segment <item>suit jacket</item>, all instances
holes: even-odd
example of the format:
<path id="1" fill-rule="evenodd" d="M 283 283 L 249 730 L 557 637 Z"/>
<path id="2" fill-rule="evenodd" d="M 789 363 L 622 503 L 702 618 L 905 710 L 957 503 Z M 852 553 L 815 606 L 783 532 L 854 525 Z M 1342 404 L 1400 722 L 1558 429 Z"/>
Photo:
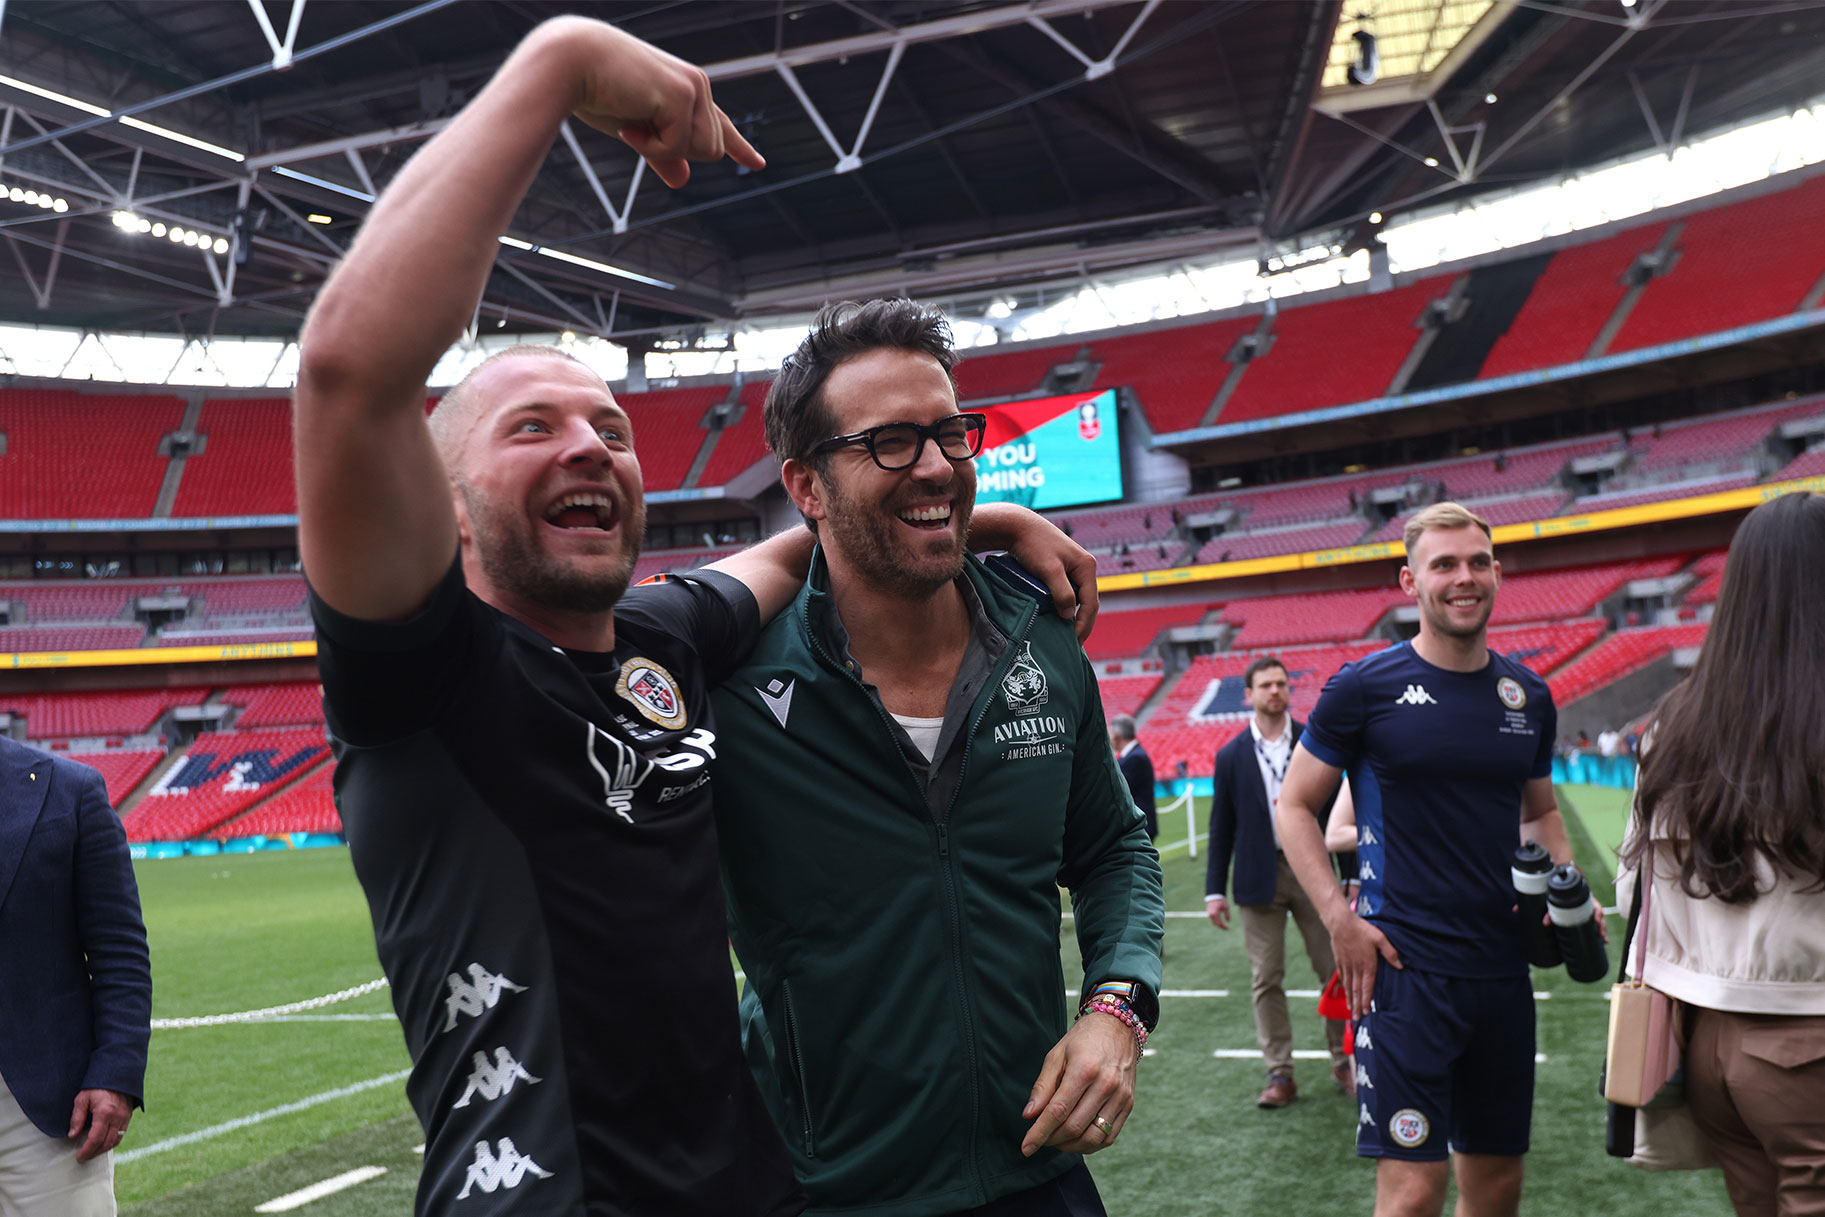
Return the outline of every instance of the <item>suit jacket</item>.
<path id="1" fill-rule="evenodd" d="M 1272 902 L 1277 881 L 1278 865 L 1272 815 L 1251 732 L 1247 729 L 1216 752 L 1209 832 L 1206 895 L 1230 895 L 1227 881 L 1233 856 L 1235 905 L 1264 905 Z M 1342 875 L 1353 877 L 1358 869 L 1354 852 L 1337 856 Z M 1296 747 L 1305 724 L 1289 717 L 1292 744 Z M 1327 824 L 1334 798 L 1320 812 L 1320 826 Z"/>
<path id="2" fill-rule="evenodd" d="M 1149 755 L 1138 742 L 1126 754 L 1118 756 L 1118 764 L 1135 804 L 1143 813 L 1149 837 L 1156 838 L 1158 834 L 1155 793 L 1155 771 Z"/>
<path id="3" fill-rule="evenodd" d="M 151 983 L 148 951 L 135 880 L 121 821 L 109 805 L 102 775 L 88 767 L 0 737 L 0 979 L 0 1074 L 32 1124 L 51 1137 L 65 1137 L 77 1092 L 95 1088 L 114 1090 L 141 1106 L 150 1029 Z"/>

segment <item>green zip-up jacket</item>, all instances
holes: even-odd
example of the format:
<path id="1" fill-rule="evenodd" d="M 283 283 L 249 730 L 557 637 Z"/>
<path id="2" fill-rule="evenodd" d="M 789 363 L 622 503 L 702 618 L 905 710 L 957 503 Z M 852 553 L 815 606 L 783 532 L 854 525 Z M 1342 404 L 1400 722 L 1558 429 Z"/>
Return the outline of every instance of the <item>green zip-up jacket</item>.
<path id="1" fill-rule="evenodd" d="M 1134 979 L 1158 994 L 1164 905 L 1160 864 L 1109 747 L 1095 676 L 1069 625 L 971 559 L 965 572 L 988 621 L 993 660 L 969 706 L 954 794 L 936 809 L 897 740 L 898 728 L 843 660 L 820 551 L 801 596 L 767 628 L 748 660 L 714 695 L 721 731 L 712 782 L 732 940 L 747 978 L 741 1009 L 745 1051 L 816 1212 L 916 1217 L 952 1212 L 1045 1183 L 1080 1160 L 1047 1148 L 1023 1158 L 1024 1107 L 1046 1054 L 1066 1032 L 1071 1011 L 1059 959 L 1060 885 L 1070 889 L 1086 980 Z"/>

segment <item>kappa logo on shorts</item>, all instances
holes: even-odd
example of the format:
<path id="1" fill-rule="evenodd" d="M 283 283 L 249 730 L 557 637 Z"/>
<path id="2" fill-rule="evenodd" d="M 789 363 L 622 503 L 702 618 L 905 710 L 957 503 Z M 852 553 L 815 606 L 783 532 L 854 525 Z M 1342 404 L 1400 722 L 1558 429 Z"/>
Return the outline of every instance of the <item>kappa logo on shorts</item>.
<path id="1" fill-rule="evenodd" d="M 1437 705 L 1437 701 L 1419 684 L 1409 684 L 1403 694 L 1394 699 L 1394 704 L 1421 705 Z"/>
<path id="2" fill-rule="evenodd" d="M 1359 1126 L 1371 1126 L 1373 1123 L 1373 1119 L 1366 1104 L 1362 1104 L 1359 1109 Z"/>
<path id="3" fill-rule="evenodd" d="M 1049 688 L 1046 676 L 1033 657 L 1031 642 L 1025 642 L 1001 684 L 1004 697 L 1011 711 L 1019 716 L 1037 713 L 1049 700 Z"/>
<path id="4" fill-rule="evenodd" d="M 1521 710 L 1527 703 L 1527 697 L 1521 685 L 1511 677 L 1502 677 L 1497 684 L 1498 697 L 1509 710 Z"/>
<path id="5" fill-rule="evenodd" d="M 1356 1081 L 1359 1089 L 1375 1089 L 1365 1066 L 1358 1064 L 1356 1068 Z"/>
<path id="6" fill-rule="evenodd" d="M 674 678 L 665 668 L 648 659 L 637 658 L 626 661 L 622 666 L 616 684 L 616 693 L 634 705 L 643 716 L 665 728 L 674 730 L 684 726 L 687 716 L 679 688 Z"/>
<path id="7" fill-rule="evenodd" d="M 474 1158 L 467 1168 L 463 1187 L 457 1196 L 458 1200 L 466 1199 L 475 1186 L 490 1194 L 503 1187 L 511 1190 L 519 1186 L 528 1173 L 542 1179 L 551 1177 L 553 1173 L 542 1168 L 529 1156 L 519 1152 L 510 1137 L 501 1137 L 496 1149 L 486 1139 L 476 1142 Z"/>
<path id="8" fill-rule="evenodd" d="M 1426 1116 L 1413 1108 L 1403 1108 L 1393 1114 L 1388 1123 L 1389 1132 L 1396 1144 L 1404 1148 L 1414 1148 L 1423 1144 L 1429 1136 L 1429 1122 Z"/>
<path id="9" fill-rule="evenodd" d="M 1356 1031 L 1355 1046 L 1359 1051 L 1364 1049 L 1373 1050 L 1373 1045 L 1369 1029 L 1366 1024 L 1359 1023 Z"/>
<path id="10" fill-rule="evenodd" d="M 478 1017 L 499 1002 L 504 992 L 524 992 L 526 987 L 515 983 L 505 975 L 492 973 L 480 963 L 472 962 L 467 968 L 470 980 L 465 981 L 460 973 L 452 972 L 447 975 L 448 994 L 445 999 L 447 1019 L 443 1030 L 453 1030 L 461 1016 Z"/>
<path id="11" fill-rule="evenodd" d="M 486 1053 L 476 1050 L 472 1055 L 473 1067 L 462 1096 L 451 1106 L 456 1107 L 467 1107 L 478 1093 L 484 1101 L 491 1102 L 510 1091 L 517 1081 L 524 1081 L 529 1085 L 538 1084 L 542 1079 L 531 1075 L 520 1062 L 513 1058 L 508 1048 L 501 1046 L 494 1049 L 494 1059 L 491 1065 Z"/>

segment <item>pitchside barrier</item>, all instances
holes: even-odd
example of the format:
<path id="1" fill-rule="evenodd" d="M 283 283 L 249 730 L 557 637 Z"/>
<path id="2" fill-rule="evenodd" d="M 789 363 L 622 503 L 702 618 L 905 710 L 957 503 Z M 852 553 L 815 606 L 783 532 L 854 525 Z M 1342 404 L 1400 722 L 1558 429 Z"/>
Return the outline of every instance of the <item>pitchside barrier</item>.
<path id="1" fill-rule="evenodd" d="M 157 841 L 129 844 L 130 857 L 135 860 L 251 853 L 268 850 L 308 849 L 347 845 L 345 838 L 338 834 L 296 832 L 287 834 L 260 835 L 223 840 Z"/>

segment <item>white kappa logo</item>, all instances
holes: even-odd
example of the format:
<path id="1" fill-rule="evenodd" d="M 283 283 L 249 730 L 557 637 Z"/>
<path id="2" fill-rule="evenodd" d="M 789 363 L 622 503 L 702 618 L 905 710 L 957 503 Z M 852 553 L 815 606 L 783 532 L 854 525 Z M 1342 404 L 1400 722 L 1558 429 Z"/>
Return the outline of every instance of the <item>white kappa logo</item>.
<path id="1" fill-rule="evenodd" d="M 1395 1142 L 1403 1148 L 1414 1148 L 1424 1143 L 1429 1135 L 1429 1122 L 1426 1116 L 1413 1108 L 1402 1108 L 1389 1119 L 1389 1131 Z"/>
<path id="2" fill-rule="evenodd" d="M 1022 715 L 1036 713 L 1050 699 L 1046 675 L 1033 657 L 1031 642 L 1025 642 L 1002 682 L 1002 692 L 1011 711 Z"/>
<path id="3" fill-rule="evenodd" d="M 1359 845 L 1364 846 L 1375 845 L 1379 844 L 1379 839 L 1372 829 L 1366 827 L 1361 829 L 1359 836 Z"/>
<path id="4" fill-rule="evenodd" d="M 1511 710 L 1521 710 L 1527 703 L 1527 697 L 1521 685 L 1511 677 L 1502 677 L 1497 684 L 1498 695 L 1503 704 Z"/>
<path id="5" fill-rule="evenodd" d="M 1373 1119 L 1366 1105 L 1365 1103 L 1359 1107 L 1359 1126 L 1369 1126 L 1373 1124 Z"/>
<path id="6" fill-rule="evenodd" d="M 471 980 L 465 982 L 459 973 L 451 972 L 446 979 L 450 994 L 445 998 L 447 1015 L 444 1031 L 450 1031 L 456 1026 L 459 1015 L 476 1017 L 497 1004 L 505 991 L 524 992 L 525 986 L 518 985 L 505 976 L 491 973 L 479 963 L 472 963 L 466 967 Z"/>
<path id="7" fill-rule="evenodd" d="M 1373 880 L 1377 878 L 1376 872 L 1370 862 L 1365 859 L 1360 864 L 1359 878 L 1364 881 Z"/>
<path id="8" fill-rule="evenodd" d="M 1355 1039 L 1355 1047 L 1360 1051 L 1366 1049 L 1373 1051 L 1373 1045 L 1369 1029 L 1365 1024 L 1358 1024 Z"/>
<path id="9" fill-rule="evenodd" d="M 766 690 L 755 686 L 755 691 L 775 717 L 782 728 L 786 727 L 795 685 L 795 680 L 782 681 L 777 678 L 768 683 Z"/>
<path id="10" fill-rule="evenodd" d="M 1423 705 L 1437 705 L 1436 701 L 1421 685 L 1409 684 L 1403 694 L 1394 699 L 1394 704 Z"/>
<path id="11" fill-rule="evenodd" d="M 464 1107 L 469 1105 L 473 1096 L 478 1094 L 486 1101 L 490 1102 L 511 1091 L 516 1081 L 523 1080 L 530 1085 L 539 1083 L 542 1079 L 531 1075 L 520 1062 L 514 1059 L 507 1048 L 503 1046 L 494 1049 L 494 1061 L 491 1065 L 485 1052 L 477 1051 L 472 1054 L 473 1068 L 462 1096 L 451 1106 Z"/>
<path id="12" fill-rule="evenodd" d="M 1356 1078 L 1358 1089 L 1375 1089 L 1365 1066 L 1358 1064 L 1356 1068 Z"/>
<path id="13" fill-rule="evenodd" d="M 496 1148 L 491 1148 L 486 1139 L 476 1142 L 474 1158 L 467 1168 L 464 1186 L 457 1196 L 458 1201 L 467 1198 L 473 1187 L 479 1187 L 485 1193 L 492 1193 L 502 1187 L 510 1189 L 517 1187 L 528 1172 L 542 1179 L 551 1177 L 552 1172 L 544 1170 L 531 1157 L 520 1154 L 510 1138 L 501 1137 Z"/>

